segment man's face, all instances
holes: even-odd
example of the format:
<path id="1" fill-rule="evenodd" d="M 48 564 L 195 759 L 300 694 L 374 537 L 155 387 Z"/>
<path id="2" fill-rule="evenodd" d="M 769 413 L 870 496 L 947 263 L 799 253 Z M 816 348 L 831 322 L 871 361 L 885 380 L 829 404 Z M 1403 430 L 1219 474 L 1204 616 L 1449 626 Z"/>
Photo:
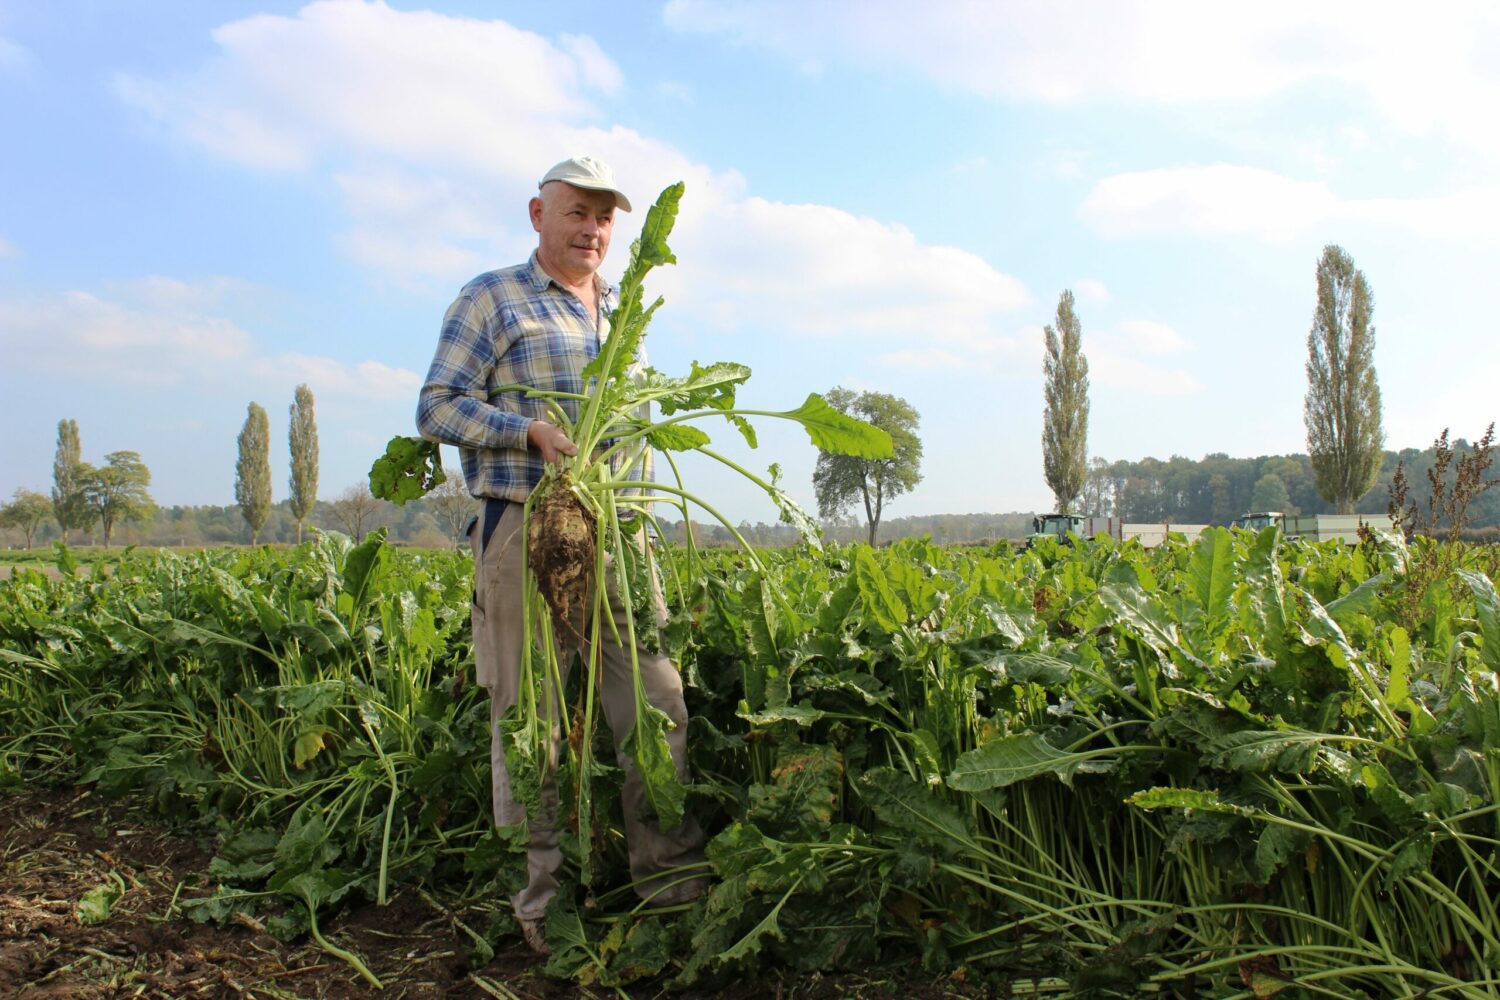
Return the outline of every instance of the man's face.
<path id="1" fill-rule="evenodd" d="M 530 203 L 531 220 L 540 237 L 538 255 L 543 266 L 551 273 L 570 282 L 581 282 L 595 273 L 603 261 L 609 246 L 615 208 L 615 196 L 608 192 L 578 188 L 563 182 L 549 182 Z"/>

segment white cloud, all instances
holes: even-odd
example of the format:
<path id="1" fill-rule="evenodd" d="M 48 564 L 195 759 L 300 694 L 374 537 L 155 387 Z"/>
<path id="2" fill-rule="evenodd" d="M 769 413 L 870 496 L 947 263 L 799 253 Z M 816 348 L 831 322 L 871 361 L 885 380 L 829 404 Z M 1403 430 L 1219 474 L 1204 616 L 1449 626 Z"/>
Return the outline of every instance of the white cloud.
<path id="1" fill-rule="evenodd" d="M 753 197 L 721 205 L 704 223 L 713 229 L 685 234 L 680 291 L 671 300 L 701 311 L 727 330 L 748 325 L 823 336 L 920 333 L 925 339 L 980 348 L 994 335 L 993 324 L 1004 313 L 1026 304 L 1030 298 L 1020 281 L 1000 272 L 976 255 L 956 248 L 921 244 L 909 230 L 827 206 L 783 204 Z M 732 240 L 718 240 L 722 233 L 733 233 Z"/>
<path id="2" fill-rule="evenodd" d="M 1192 343 L 1167 323 L 1149 320 L 1126 320 L 1115 326 L 1085 333 L 1084 353 L 1089 363 L 1089 376 L 1094 384 L 1127 390 L 1131 392 L 1162 396 L 1186 395 L 1202 391 L 1203 386 L 1196 376 L 1186 369 L 1166 366 L 1159 360 L 1164 356 L 1182 353 L 1192 349 Z"/>
<path id="3" fill-rule="evenodd" d="M 682 32 L 724 35 L 739 43 L 767 47 L 797 62 L 813 58 L 878 68 L 905 67 L 951 89 L 996 99 L 1050 103 L 1171 104 L 1257 100 L 1311 84 L 1329 83 L 1362 94 L 1385 119 L 1412 135 L 1441 135 L 1457 143 L 1500 155 L 1500 131 L 1475 126 L 1500 107 L 1500 59 L 1495 58 L 1500 28 L 1500 8 L 1483 0 L 1459 0 L 1414 13 L 1408 3 L 1349 0 L 1311 4 L 1285 0 L 1235 7 L 1189 0 L 1121 0 L 1105 4 L 1076 0 L 1026 4 L 957 0 L 931 0 L 919 15 L 895 0 L 828 0 L 815 4 L 778 0 L 749 5 L 720 0 L 670 0 L 662 14 L 667 25 Z"/>
<path id="4" fill-rule="evenodd" d="M 16 246 L 3 238 L 0 238 L 0 258 L 13 257 L 19 256 L 20 252 Z"/>
<path id="5" fill-rule="evenodd" d="M 270 381 L 290 385 L 305 383 L 319 392 L 345 397 L 394 402 L 407 402 L 414 399 L 422 383 L 422 377 L 415 372 L 388 366 L 380 362 L 369 360 L 351 365 L 325 357 L 289 353 L 257 360 L 251 367 L 255 374 Z"/>
<path id="6" fill-rule="evenodd" d="M 1324 229 L 1332 222 L 1360 222 L 1392 226 L 1437 239 L 1492 241 L 1498 236 L 1491 220 L 1500 217 L 1500 187 L 1482 188 L 1439 197 L 1404 199 L 1347 199 L 1338 197 L 1321 181 L 1300 181 L 1271 171 L 1245 166 L 1221 164 L 1206 166 L 1185 166 L 1125 173 L 1102 179 L 1077 210 L 1081 220 L 1104 236 L 1125 237 L 1185 233 L 1252 236 L 1276 242 L 1286 242 L 1306 232 Z"/>
<path id="7" fill-rule="evenodd" d="M 126 75 L 116 78 L 116 92 L 127 102 L 173 126 L 185 138 L 231 160 L 262 168 L 301 169 L 351 146 L 419 162 L 443 161 L 522 177 L 562 157 L 555 150 L 570 124 L 596 115 L 589 93 L 607 94 L 619 88 L 621 74 L 590 38 L 566 35 L 556 43 L 498 21 L 451 17 L 431 12 L 397 12 L 384 4 L 322 0 L 303 7 L 296 16 L 258 15 L 228 24 L 212 33 L 222 52 L 198 71 L 169 81 Z"/>
<path id="8" fill-rule="evenodd" d="M 70 384 L 84 378 L 157 390 L 170 389 L 195 399 L 231 386 L 248 389 L 247 374 L 255 384 L 289 389 L 298 382 L 308 382 L 317 391 L 350 398 L 411 399 L 420 383 L 419 376 L 372 360 L 351 364 L 328 358 L 289 354 L 276 357 L 263 356 L 251 334 L 217 309 L 231 292 L 248 290 L 249 285 L 229 278 L 196 283 L 160 276 L 107 283 L 102 293 L 75 290 L 52 296 L 0 300 L 0 345 L 10 375 L 45 377 L 65 376 Z"/>
<path id="9" fill-rule="evenodd" d="M 1266 170 L 1244 166 L 1218 165 L 1159 169 L 1115 175 L 1098 182 L 1079 208 L 1080 219 L 1105 236 L 1118 237 L 1187 232 L 1255 235 L 1282 242 L 1331 215 L 1337 200 L 1323 183 L 1296 181 Z"/>
<path id="10" fill-rule="evenodd" d="M 228 320 L 184 310 L 153 311 L 83 291 L 70 291 L 55 297 L 0 301 L 0 337 L 12 371 L 99 377 L 152 386 L 173 386 L 198 374 L 245 359 L 250 350 L 250 335 Z"/>
<path id="11" fill-rule="evenodd" d="M 1085 352 L 1089 362 L 1089 376 L 1092 384 L 1124 389 L 1132 392 L 1166 396 L 1194 394 L 1203 390 L 1202 383 L 1191 373 L 1182 369 L 1158 367 L 1147 362 L 1106 348 L 1088 347 Z"/>
<path id="12" fill-rule="evenodd" d="M 1103 282 L 1097 279 L 1087 278 L 1079 278 L 1073 283 L 1073 287 L 1076 291 L 1077 296 L 1083 301 L 1097 303 L 1106 303 L 1112 300 L 1111 294 Z"/>
<path id="13" fill-rule="evenodd" d="M 521 259 L 536 242 L 524 209 L 545 166 L 565 156 L 586 151 L 610 161 L 623 188 L 635 195 L 638 210 L 620 218 L 608 267 L 618 275 L 653 192 L 680 178 L 689 184 L 672 242 L 683 262 L 653 283 L 680 315 L 708 330 L 756 325 L 779 334 L 923 336 L 957 350 L 984 351 L 998 317 L 1030 300 L 1021 282 L 968 251 L 922 243 L 906 228 L 821 205 L 787 204 L 747 196 L 742 176 L 712 169 L 664 143 L 619 126 L 606 127 L 594 100 L 625 88 L 621 72 L 595 42 L 579 35 L 550 39 L 499 22 L 393 10 L 381 3 L 324 0 L 304 7 L 295 17 L 255 16 L 216 30 L 219 56 L 194 72 L 169 81 L 125 76 L 116 81 L 118 95 L 186 140 L 224 157 L 256 168 L 328 171 L 350 220 L 335 242 L 349 258 L 403 288 L 453 288 L 485 266 Z"/>
<path id="14" fill-rule="evenodd" d="M 1160 322 L 1145 320 L 1128 320 L 1120 324 L 1120 329 L 1125 338 L 1139 353 L 1153 355 L 1180 353 L 1192 349 L 1192 344 L 1172 327 Z"/>

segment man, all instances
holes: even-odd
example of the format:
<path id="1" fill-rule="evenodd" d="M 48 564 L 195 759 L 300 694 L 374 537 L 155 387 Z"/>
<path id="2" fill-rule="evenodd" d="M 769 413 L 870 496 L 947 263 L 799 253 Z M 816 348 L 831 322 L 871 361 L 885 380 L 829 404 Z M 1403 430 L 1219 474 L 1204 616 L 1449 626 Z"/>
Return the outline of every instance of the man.
<path id="1" fill-rule="evenodd" d="M 425 437 L 458 447 L 468 489 L 485 504 L 471 531 L 476 576 L 472 619 L 478 681 L 490 691 L 493 820 L 500 827 L 529 822 L 528 885 L 511 899 L 526 942 L 537 954 L 547 954 L 543 913 L 559 887 L 558 793 L 549 776 L 543 786 L 541 809 L 530 817 L 512 795 L 498 728 L 501 717 L 517 699 L 523 642 L 521 545 L 524 503 L 548 464 L 578 453 L 576 445 L 547 417 L 544 404 L 514 390 L 492 395 L 493 388 L 510 384 L 578 394 L 586 389 L 580 374 L 607 335 L 616 292 L 597 273 L 609 248 L 615 211 L 632 207 L 605 163 L 583 156 L 558 163 L 543 176 L 528 209 L 539 244 L 527 263 L 482 274 L 463 288 L 445 316 L 436 353 L 418 399 L 417 426 Z M 605 641 L 600 649 L 603 706 L 627 780 L 622 793 L 632 874 L 639 894 L 653 904 L 684 903 L 702 891 L 701 879 L 676 875 L 672 870 L 702 862 L 702 833 L 692 817 L 668 832 L 644 816 L 646 799 L 639 771 L 620 749 L 636 718 L 629 652 Z M 675 723 L 667 738 L 680 775 L 686 781 L 686 713 L 680 676 L 668 657 L 641 648 L 636 651 L 648 699 Z M 619 615 L 629 614 L 625 603 L 610 595 Z M 575 419 L 577 403 L 564 402 Z M 617 634 L 627 634 L 621 617 Z"/>

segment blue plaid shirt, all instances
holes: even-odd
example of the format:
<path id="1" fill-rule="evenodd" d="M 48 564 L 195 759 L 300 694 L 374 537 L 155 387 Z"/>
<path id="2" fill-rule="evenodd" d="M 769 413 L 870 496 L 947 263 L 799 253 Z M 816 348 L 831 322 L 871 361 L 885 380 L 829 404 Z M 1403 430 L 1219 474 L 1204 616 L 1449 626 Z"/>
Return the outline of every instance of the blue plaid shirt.
<path id="1" fill-rule="evenodd" d="M 597 324 L 579 298 L 561 286 L 539 266 L 534 252 L 527 263 L 482 274 L 464 287 L 446 313 L 434 359 L 419 394 L 416 421 L 423 437 L 458 447 L 469 492 L 475 496 L 524 502 L 544 472 L 540 452 L 529 447 L 528 433 L 532 420 L 548 416 L 543 399 L 527 399 L 521 390 L 491 395 L 492 388 L 515 383 L 542 390 L 583 393 L 582 368 L 597 354 L 615 304 L 615 290 L 596 275 L 600 318 Z M 572 420 L 578 417 L 577 402 L 560 401 Z"/>

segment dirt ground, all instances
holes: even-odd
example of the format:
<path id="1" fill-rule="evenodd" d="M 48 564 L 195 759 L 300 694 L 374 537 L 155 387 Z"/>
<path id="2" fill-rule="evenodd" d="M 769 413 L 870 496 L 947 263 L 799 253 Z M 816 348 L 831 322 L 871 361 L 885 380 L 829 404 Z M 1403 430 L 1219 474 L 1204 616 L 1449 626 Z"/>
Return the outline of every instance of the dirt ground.
<path id="1" fill-rule="evenodd" d="M 56 580 L 62 578 L 62 574 L 53 563 L 36 563 L 14 564 L 0 564 L 0 579 L 7 579 L 17 571 L 28 568 L 38 570 L 51 579 Z"/>
<path id="2" fill-rule="evenodd" d="M 541 963 L 517 942 L 482 969 L 470 969 L 458 929 L 438 904 L 405 890 L 384 907 L 366 906 L 327 921 L 322 931 L 335 944 L 358 954 L 385 986 L 379 993 L 349 966 L 309 942 L 282 943 L 251 920 L 224 928 L 194 923 L 173 915 L 176 895 L 196 891 L 212 854 L 211 844 L 169 832 L 126 807 L 85 790 L 0 790 L 0 998 L 91 1000 L 136 997 L 152 1000 L 349 998 L 377 996 L 415 1000 L 498 997 L 550 1000 L 623 996 L 612 990 L 582 988 L 544 978 Z M 876 976 L 811 977 L 745 983 L 722 995 L 741 1000 L 849 997 L 882 1000 L 904 997 L 977 997 L 985 994 L 957 983 L 899 982 Z M 85 895 L 103 884 L 122 890 L 105 920 L 91 926 L 82 923 L 76 909 Z M 638 998 L 667 996 L 663 986 L 632 986 L 628 995 Z"/>

